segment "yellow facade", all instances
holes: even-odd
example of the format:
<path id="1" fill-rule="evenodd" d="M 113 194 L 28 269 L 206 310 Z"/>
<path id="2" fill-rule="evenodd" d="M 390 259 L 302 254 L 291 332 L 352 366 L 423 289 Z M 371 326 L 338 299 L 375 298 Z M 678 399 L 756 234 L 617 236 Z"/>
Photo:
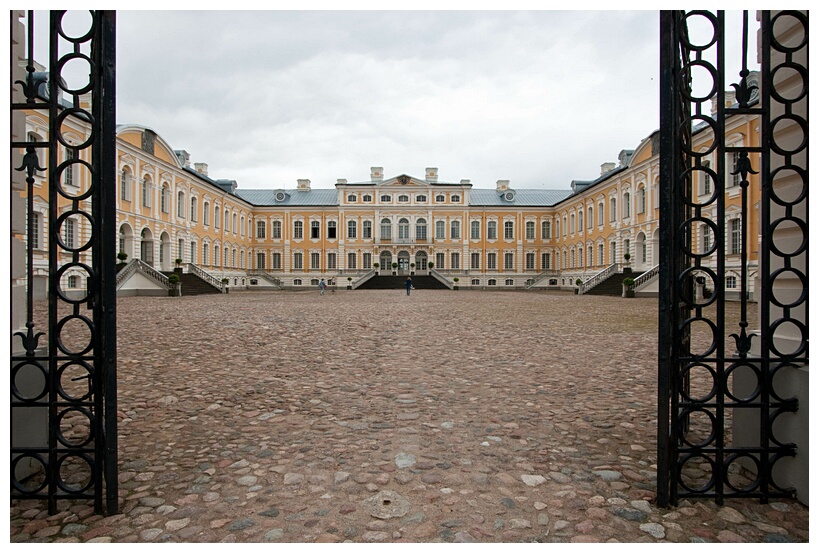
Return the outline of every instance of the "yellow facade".
<path id="1" fill-rule="evenodd" d="M 197 265 L 218 279 L 227 278 L 231 287 L 267 286 L 272 281 L 257 278 L 261 271 L 285 287 L 309 286 L 320 278 L 356 280 L 380 263 L 379 271 L 404 273 L 428 271 L 430 261 L 443 278 L 459 278 L 462 287 L 570 287 L 613 264 L 625 264 L 624 253 L 630 253 L 629 265 L 636 271 L 645 271 L 659 263 L 658 233 L 660 176 L 656 131 L 634 149 L 621 151 L 618 164 L 603 164 L 600 176 L 592 181 L 573 181 L 567 190 L 518 189 L 503 180 L 489 186 L 477 186 L 466 180 L 455 183 L 438 182 L 437 168 L 427 168 L 423 178 L 402 174 L 385 179 L 381 167 L 371 168 L 370 178 L 353 184 L 340 179 L 333 188 L 312 188 L 310 181 L 300 180 L 295 188 L 283 190 L 240 189 L 234 181 L 211 179 L 205 164 L 189 164 L 187 151 L 175 150 L 148 127 L 122 125 L 117 132 L 119 184 L 117 208 L 120 250 L 166 272 L 174 268 L 177 259 Z M 741 213 L 739 188 L 728 174 L 725 197 L 726 211 L 727 277 L 740 278 L 738 249 L 729 247 L 740 240 L 733 222 Z M 43 275 L 46 267 L 47 182 L 44 174 L 37 176 L 35 208 L 40 214 L 35 268 Z M 726 146 L 758 144 L 759 122 L 754 116 L 738 115 L 727 121 Z M 750 241 L 749 270 L 752 281 L 757 261 L 759 184 L 753 174 L 745 239 Z M 702 206 L 691 236 L 696 248 L 713 245 L 713 237 L 705 236 L 706 222 L 715 214 L 713 203 Z M 48 121 L 39 113 L 27 116 L 28 133 L 45 140 Z M 692 183 L 701 193 L 698 201 L 705 205 L 715 189 L 700 170 Z M 707 131 L 695 133 L 694 148 L 705 152 L 714 140 Z M 75 241 L 89 236 L 88 221 L 76 220 L 71 226 Z M 68 139 L 79 141 L 88 133 L 82 122 L 74 121 Z M 74 186 L 83 187 L 88 175 L 72 175 Z M 85 286 L 80 277 L 65 286 Z M 712 169 L 717 169 L 718 160 L 706 158 Z"/>

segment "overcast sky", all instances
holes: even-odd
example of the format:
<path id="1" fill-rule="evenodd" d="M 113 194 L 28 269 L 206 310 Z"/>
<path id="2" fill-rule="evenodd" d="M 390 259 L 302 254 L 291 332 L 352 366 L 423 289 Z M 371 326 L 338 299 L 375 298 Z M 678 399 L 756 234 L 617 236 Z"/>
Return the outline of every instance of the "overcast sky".
<path id="1" fill-rule="evenodd" d="M 117 123 L 136 123 L 152 128 L 174 148 L 188 150 L 192 162 L 207 162 L 211 178 L 235 179 L 241 188 L 294 188 L 298 178 L 311 179 L 313 188 L 331 188 L 339 177 L 351 182 L 368 181 L 371 166 L 382 166 L 386 177 L 407 174 L 423 178 L 425 167 L 439 167 L 439 181 L 454 182 L 470 178 L 475 187 L 490 188 L 500 179 L 508 179 L 515 188 L 567 189 L 573 179 L 590 180 L 599 176 L 601 163 L 615 160 L 622 149 L 634 149 L 659 126 L 659 14 L 655 11 L 340 11 L 179 11 L 119 11 L 117 17 Z"/>

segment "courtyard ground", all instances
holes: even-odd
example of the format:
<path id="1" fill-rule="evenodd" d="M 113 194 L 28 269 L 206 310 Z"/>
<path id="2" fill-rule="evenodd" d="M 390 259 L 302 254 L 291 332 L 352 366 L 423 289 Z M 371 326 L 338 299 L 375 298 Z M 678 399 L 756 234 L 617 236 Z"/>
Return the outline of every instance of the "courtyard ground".
<path id="1" fill-rule="evenodd" d="M 784 542 L 808 542 L 808 509 L 796 501 L 727 500 L 722 507 L 708 501 L 682 501 L 677 508 L 659 509 L 655 501 L 657 299 L 627 299 L 552 293 L 441 291 L 342 291 L 321 297 L 317 290 L 171 298 L 121 298 L 118 303 L 119 445 L 121 515 L 95 516 L 89 504 L 60 502 L 61 512 L 49 517 L 41 501 L 11 502 L 11 542 Z"/>

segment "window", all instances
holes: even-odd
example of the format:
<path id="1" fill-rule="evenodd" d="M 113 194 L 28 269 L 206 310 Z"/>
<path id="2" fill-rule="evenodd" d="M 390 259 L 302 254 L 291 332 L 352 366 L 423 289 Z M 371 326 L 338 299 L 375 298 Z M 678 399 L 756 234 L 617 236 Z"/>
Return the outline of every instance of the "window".
<path id="1" fill-rule="evenodd" d="M 310 254 L 310 267 L 312 270 L 316 270 L 320 269 L 320 254 L 316 252 L 314 252 Z"/>
<path id="2" fill-rule="evenodd" d="M 177 195 L 177 215 L 180 219 L 185 217 L 185 196 L 184 192 L 179 191 Z"/>
<path id="3" fill-rule="evenodd" d="M 142 182 L 141 188 L 142 190 L 142 203 L 143 207 L 151 208 L 151 199 L 150 192 L 151 184 L 149 178 L 147 176 Z"/>
<path id="4" fill-rule="evenodd" d="M 730 220 L 730 254 L 741 254 L 741 221 L 738 217 L 734 219 Z"/>
<path id="5" fill-rule="evenodd" d="M 398 236 L 399 240 L 405 241 L 409 239 L 409 221 L 405 218 L 401 218 L 398 222 Z"/>
<path id="6" fill-rule="evenodd" d="M 230 230 L 230 215 L 229 210 L 225 209 L 224 213 L 224 217 L 223 222 L 224 220 L 224 231 L 227 232 Z"/>
<path id="7" fill-rule="evenodd" d="M 219 246 L 214 246 L 214 256 L 213 258 L 214 262 L 214 266 L 218 266 L 221 258 L 220 257 L 220 250 Z"/>
<path id="8" fill-rule="evenodd" d="M 427 240 L 427 226 L 425 218 L 419 218 L 416 222 L 416 240 Z"/>
<path id="9" fill-rule="evenodd" d="M 610 222 L 615 222 L 616 220 L 616 205 L 617 201 L 616 198 L 611 198 L 610 201 Z"/>
<path id="10" fill-rule="evenodd" d="M 298 270 L 302 270 L 303 268 L 303 255 L 301 252 L 297 252 L 293 254 L 293 268 Z"/>
<path id="11" fill-rule="evenodd" d="M 631 217 L 631 210 L 630 193 L 626 192 L 623 196 L 623 219 Z"/>
<path id="12" fill-rule="evenodd" d="M 74 275 L 72 275 L 67 277 L 67 286 L 69 289 L 73 289 L 78 287 L 78 277 Z"/>
<path id="13" fill-rule="evenodd" d="M 271 224 L 271 238 L 277 240 L 282 238 L 282 221 L 273 221 Z"/>
<path id="14" fill-rule="evenodd" d="M 450 233 L 451 239 L 455 240 L 456 239 L 460 239 L 460 221 L 454 220 L 455 221 L 451 221 L 451 226 Z"/>
<path id="15" fill-rule="evenodd" d="M 435 238 L 438 239 L 445 239 L 445 222 L 440 220 L 436 222 L 436 234 Z"/>
<path id="16" fill-rule="evenodd" d="M 617 258 L 616 252 L 617 254 L 616 242 L 611 242 L 610 245 L 610 263 L 614 263 Z"/>
<path id="17" fill-rule="evenodd" d="M 243 214 L 240 219 L 240 227 L 239 225 L 240 231 L 240 235 L 243 236 L 245 235 L 245 218 Z"/>
<path id="18" fill-rule="evenodd" d="M 372 221 L 367 220 L 362 222 L 362 239 L 372 239 Z"/>
<path id="19" fill-rule="evenodd" d="M 559 217 L 558 217 L 555 222 L 555 236 L 559 238 L 560 236 L 560 221 Z"/>
<path id="20" fill-rule="evenodd" d="M 444 203 L 445 201 L 445 196 L 440 194 L 435 196 L 435 202 L 438 203 Z"/>
<path id="21" fill-rule="evenodd" d="M 460 203 L 460 196 L 458 195 L 452 195 L 451 198 L 451 202 L 454 203 Z"/>
<path id="22" fill-rule="evenodd" d="M 310 239 L 320 239 L 320 222 L 315 220 L 310 222 Z"/>
<path id="23" fill-rule="evenodd" d="M 575 232 L 575 216 L 573 212 L 569 217 L 570 225 L 569 232 L 572 234 L 576 233 Z"/>
<path id="24" fill-rule="evenodd" d="M 730 172 L 732 177 L 731 186 L 739 186 L 742 179 L 741 174 L 738 170 L 738 164 L 740 156 L 740 152 L 733 152 L 729 155 L 731 155 Z"/>
<path id="25" fill-rule="evenodd" d="M 164 184 L 160 191 L 160 206 L 161 212 L 165 213 L 169 213 L 169 203 L 170 201 L 168 185 Z"/>
<path id="26" fill-rule="evenodd" d="M 385 240 L 391 240 L 391 221 L 387 218 L 383 218 L 380 224 L 380 228 L 381 238 Z"/>
<path id="27" fill-rule="evenodd" d="M 629 253 L 630 255 L 630 240 L 628 239 L 624 239 L 623 244 L 623 254 Z"/>
<path id="28" fill-rule="evenodd" d="M 223 256 L 223 266 L 227 268 L 228 266 L 229 268 L 229 257 L 230 253 L 228 247 L 229 246 L 225 246 L 223 250 L 224 255 Z"/>
<path id="29" fill-rule="evenodd" d="M 337 221 L 328 221 L 327 230 L 327 239 L 333 240 L 337 238 Z"/>
<path id="30" fill-rule="evenodd" d="M 327 257 L 327 269 L 330 270 L 334 270 L 338 267 L 336 266 L 337 260 L 337 254 L 334 252 L 328 252 Z"/>
<path id="31" fill-rule="evenodd" d="M 349 203 L 355 203 L 357 200 L 357 198 L 355 194 L 349 194 L 347 197 L 348 204 Z"/>
<path id="32" fill-rule="evenodd" d="M 471 285 L 476 286 L 480 285 L 480 279 L 474 278 L 472 279 L 471 280 Z"/>
<path id="33" fill-rule="evenodd" d="M 527 270 L 533 270 L 536 268 L 535 265 L 535 254 L 533 253 L 526 253 L 525 259 L 526 267 Z"/>
<path id="34" fill-rule="evenodd" d="M 708 252 L 711 247 L 711 229 L 707 224 L 703 224 L 701 228 L 702 242 L 702 253 Z"/>
<path id="35" fill-rule="evenodd" d="M 237 232 L 237 215 L 235 212 L 232 217 L 232 231 L 235 235 Z"/>
<path id="36" fill-rule="evenodd" d="M 583 226 L 583 212 L 582 208 L 578 210 L 577 217 L 578 217 L 577 228 L 578 232 L 582 233 L 584 227 Z"/>
<path id="37" fill-rule="evenodd" d="M 427 201 L 427 197 L 424 195 L 417 195 L 415 199 L 416 203 L 423 203 Z"/>
<path id="38" fill-rule="evenodd" d="M 526 239 L 531 240 L 535 239 L 535 223 L 531 221 L 525 223 L 525 231 Z"/>
<path id="39" fill-rule="evenodd" d="M 480 221 L 474 220 L 470 222 L 470 237 L 472 240 L 476 240 L 480 239 Z"/>
<path id="40" fill-rule="evenodd" d="M 391 202 L 391 196 L 389 195 L 383 195 L 380 197 L 380 201 L 383 203 L 387 203 Z"/>
<path id="41" fill-rule="evenodd" d="M 353 239 L 357 238 L 357 225 L 356 221 L 348 221 L 347 226 L 347 238 L 349 239 Z"/>
<path id="42" fill-rule="evenodd" d="M 256 268 L 259 269 L 265 269 L 266 265 L 266 258 L 265 253 L 261 252 L 257 252 L 256 259 Z"/>
<path id="43" fill-rule="evenodd" d="M 505 285 L 509 286 L 513 286 L 514 284 L 514 279 L 506 279 L 505 281 Z"/>
<path id="44" fill-rule="evenodd" d="M 30 245 L 31 249 L 40 249 L 40 213 L 36 212 L 32 212 L 29 218 L 28 223 L 32 229 L 32 237 Z M 124 247 L 124 243 L 119 247 L 119 251 L 123 251 Z"/>
<path id="45" fill-rule="evenodd" d="M 504 238 L 509 240 L 514 238 L 514 222 L 510 221 L 506 221 L 504 224 Z"/>
<path id="46" fill-rule="evenodd" d="M 365 202 L 372 202 L 372 196 L 368 194 L 366 194 L 362 197 L 362 201 Z"/>
<path id="47" fill-rule="evenodd" d="M 124 168 L 121 176 L 120 189 L 121 200 L 126 201 L 131 201 L 131 180 L 132 176 L 130 171 L 128 167 Z"/>
<path id="48" fill-rule="evenodd" d="M 598 226 L 603 226 L 604 222 L 604 205 L 601 201 L 598 205 Z"/>
<path id="49" fill-rule="evenodd" d="M 409 196 L 404 194 L 398 196 L 398 202 L 403 203 L 409 202 Z"/>
<path id="50" fill-rule="evenodd" d="M 196 222 L 198 218 L 198 199 L 195 197 L 191 197 L 190 201 L 191 203 L 190 215 L 190 219 L 192 222 Z"/>
<path id="51" fill-rule="evenodd" d="M 257 221 L 257 225 L 256 236 L 257 239 L 265 239 L 266 237 L 266 225 L 265 221 Z"/>
<path id="52" fill-rule="evenodd" d="M 301 221 L 295 221 L 294 223 L 294 227 L 293 238 L 299 240 L 303 238 L 303 222 Z"/>
<path id="53" fill-rule="evenodd" d="M 736 289 L 737 285 L 737 281 L 736 276 L 732 275 L 728 275 L 727 277 L 726 275 L 725 287 L 728 289 Z"/>
<path id="54" fill-rule="evenodd" d="M 647 263 L 647 244 L 645 240 L 644 239 L 641 243 L 641 262 L 643 263 Z"/>
<path id="55" fill-rule="evenodd" d="M 355 252 L 351 252 L 347 254 L 347 268 L 350 269 L 356 269 L 357 267 L 357 256 Z"/>
<path id="56" fill-rule="evenodd" d="M 637 195 L 637 214 L 641 214 L 645 213 L 646 209 L 646 191 L 644 187 L 638 190 Z"/>
<path id="57" fill-rule="evenodd" d="M 214 207 L 214 226 L 217 230 L 218 229 L 220 228 L 220 209 L 218 205 Z"/>
<path id="58" fill-rule="evenodd" d="M 541 256 L 541 270 L 547 270 L 551 268 L 550 257 L 550 253 L 542 253 Z"/>
<path id="59" fill-rule="evenodd" d="M 487 256 L 487 269 L 490 270 L 496 270 L 497 268 L 497 254 L 495 253 L 488 253 Z"/>
<path id="60" fill-rule="evenodd" d="M 541 224 L 541 238 L 544 240 L 551 239 L 551 221 L 543 221 Z"/>
<path id="61" fill-rule="evenodd" d="M 470 268 L 474 270 L 478 270 L 481 268 L 480 265 L 480 253 L 476 252 L 474 252 L 470 254 Z"/>
<path id="62" fill-rule="evenodd" d="M 488 285 L 491 286 L 495 286 L 497 283 L 496 279 L 489 279 L 488 281 Z"/>
<path id="63" fill-rule="evenodd" d="M 493 221 L 489 221 L 487 224 L 487 239 L 492 240 L 497 239 L 497 222 Z"/>
<path id="64" fill-rule="evenodd" d="M 277 270 L 281 270 L 282 267 L 281 262 L 281 253 L 272 253 L 271 256 L 271 269 Z"/>
<path id="65" fill-rule="evenodd" d="M 510 252 L 508 252 L 504 254 L 504 269 L 506 270 L 510 270 L 514 269 L 514 254 Z"/>
<path id="66" fill-rule="evenodd" d="M 604 265 L 604 246 L 602 243 L 598 245 L 598 265 Z"/>
<path id="67" fill-rule="evenodd" d="M 76 228 L 76 224 L 74 220 L 70 218 L 64 219 L 64 234 L 63 241 L 66 248 L 71 249 L 75 248 Z"/>
<path id="68" fill-rule="evenodd" d="M 445 254 L 440 252 L 436 254 L 436 264 L 439 270 L 440 269 L 444 269 L 445 263 Z"/>
<path id="69" fill-rule="evenodd" d="M 588 229 L 592 229 L 594 220 L 593 217 L 593 207 L 589 205 L 588 209 L 587 222 Z"/>
<path id="70" fill-rule="evenodd" d="M 209 263 L 209 245 L 207 244 L 203 244 L 203 250 L 202 261 L 203 265 L 208 265 Z M 160 263 L 164 262 L 163 261 L 162 248 L 160 248 Z"/>
<path id="71" fill-rule="evenodd" d="M 64 184 L 68 186 L 74 185 L 73 172 L 74 163 L 70 163 L 65 166 L 63 172 Z M 67 162 L 76 158 L 76 153 L 72 148 L 67 148 L 65 152 L 65 161 Z"/>
<path id="72" fill-rule="evenodd" d="M 204 202 L 203 205 L 203 224 L 207 227 L 210 223 L 210 203 L 208 202 Z"/>
<path id="73" fill-rule="evenodd" d="M 451 262 L 450 267 L 452 269 L 459 269 L 460 267 L 460 262 L 459 264 L 460 257 L 459 253 L 455 252 L 452 252 L 450 258 Z"/>
<path id="74" fill-rule="evenodd" d="M 567 222 L 567 218 L 564 214 L 562 222 L 563 236 L 564 237 L 568 236 L 567 235 L 568 227 Z"/>
<path id="75" fill-rule="evenodd" d="M 294 279 L 293 281 L 293 285 L 296 286 L 301 286 L 302 284 L 302 279 Z"/>
<path id="76" fill-rule="evenodd" d="M 197 263 L 197 250 L 198 252 L 197 243 L 193 240 L 190 244 L 190 263 L 195 264 Z M 235 265 L 235 255 L 234 257 L 234 267 Z"/>
<path id="77" fill-rule="evenodd" d="M 368 253 L 364 253 L 362 256 L 363 261 L 362 262 L 362 267 L 365 269 L 371 269 L 372 267 L 372 254 Z"/>

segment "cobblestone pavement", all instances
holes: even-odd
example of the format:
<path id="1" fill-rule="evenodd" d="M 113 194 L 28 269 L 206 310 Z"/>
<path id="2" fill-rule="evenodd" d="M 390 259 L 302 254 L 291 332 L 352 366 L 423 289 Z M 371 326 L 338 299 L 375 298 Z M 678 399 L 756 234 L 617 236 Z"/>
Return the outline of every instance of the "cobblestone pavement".
<path id="1" fill-rule="evenodd" d="M 232 293 L 222 297 L 124 298 L 119 301 L 120 515 L 97 517 L 89 505 L 60 502 L 61 512 L 49 517 L 42 502 L 12 501 L 10 531 L 13 542 L 808 542 L 808 509 L 795 501 L 728 500 L 722 508 L 709 501 L 683 501 L 676 509 L 660 509 L 655 504 L 656 366 L 656 300 L 589 297 L 557 293 L 416 291 L 409 297 L 400 290 L 341 292 L 320 297 L 318 292 Z"/>

